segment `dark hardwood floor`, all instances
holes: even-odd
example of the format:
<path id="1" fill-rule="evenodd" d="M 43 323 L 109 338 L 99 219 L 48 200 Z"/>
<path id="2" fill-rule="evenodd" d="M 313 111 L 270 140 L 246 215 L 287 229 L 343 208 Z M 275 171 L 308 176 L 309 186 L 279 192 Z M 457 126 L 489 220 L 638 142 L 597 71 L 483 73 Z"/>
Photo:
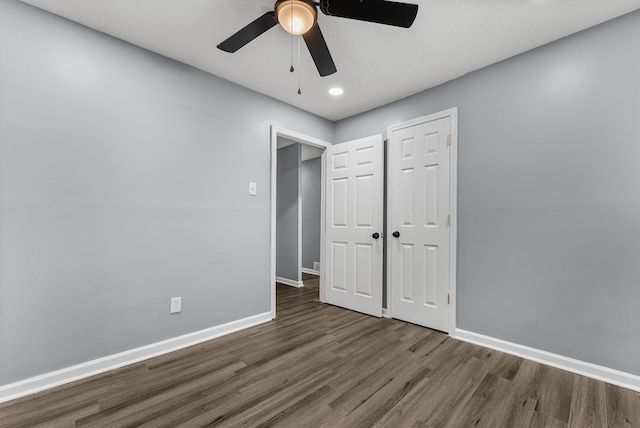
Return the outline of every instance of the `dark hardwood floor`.
<path id="1" fill-rule="evenodd" d="M 640 427 L 640 394 L 533 362 L 449 338 L 445 334 L 395 320 L 375 318 L 319 303 L 317 277 L 307 276 L 301 289 L 277 285 L 277 320 L 176 352 L 0 405 L 0 427 L 121 427 L 130 426 L 163 427 L 239 426 L 332 427 Z"/>

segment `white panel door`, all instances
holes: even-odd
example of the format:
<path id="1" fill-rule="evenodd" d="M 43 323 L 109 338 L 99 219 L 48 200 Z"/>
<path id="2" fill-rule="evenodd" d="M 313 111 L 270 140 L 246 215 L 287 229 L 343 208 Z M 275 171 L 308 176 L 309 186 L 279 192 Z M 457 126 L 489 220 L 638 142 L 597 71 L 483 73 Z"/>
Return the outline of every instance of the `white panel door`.
<path id="1" fill-rule="evenodd" d="M 326 230 L 324 284 L 325 302 L 378 317 L 382 314 L 383 200 L 383 143 L 381 135 L 378 135 L 331 146 L 326 151 L 326 163 L 325 186 L 326 198 L 325 211 Z"/>
<path id="2" fill-rule="evenodd" d="M 450 150 L 449 145 L 451 118 L 447 116 L 407 126 L 401 125 L 389 128 L 388 211 L 388 228 L 390 299 L 390 312 L 392 317 L 446 332 L 449 331 L 450 255 Z"/>

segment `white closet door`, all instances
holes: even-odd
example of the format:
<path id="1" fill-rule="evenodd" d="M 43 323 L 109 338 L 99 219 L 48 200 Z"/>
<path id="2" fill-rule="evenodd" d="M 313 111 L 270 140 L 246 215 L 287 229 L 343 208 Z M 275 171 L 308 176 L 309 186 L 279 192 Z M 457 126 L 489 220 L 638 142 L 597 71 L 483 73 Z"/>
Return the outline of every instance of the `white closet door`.
<path id="1" fill-rule="evenodd" d="M 407 126 L 398 125 L 389 129 L 388 210 L 389 219 L 388 228 L 390 296 L 389 300 L 391 317 L 447 332 L 449 332 L 450 252 L 450 151 L 451 117 L 441 118 Z"/>
<path id="2" fill-rule="evenodd" d="M 381 135 L 378 135 L 331 146 L 327 149 L 325 183 L 326 201 L 325 286 L 325 302 L 378 317 L 382 312 L 383 214 L 383 143 Z"/>

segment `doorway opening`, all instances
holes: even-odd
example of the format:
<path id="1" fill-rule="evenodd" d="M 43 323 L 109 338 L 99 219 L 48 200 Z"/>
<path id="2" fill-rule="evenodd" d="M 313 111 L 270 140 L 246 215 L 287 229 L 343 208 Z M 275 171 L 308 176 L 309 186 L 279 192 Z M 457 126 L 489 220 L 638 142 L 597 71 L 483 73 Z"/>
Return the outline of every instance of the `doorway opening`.
<path id="1" fill-rule="evenodd" d="M 271 312 L 272 318 L 276 318 L 276 282 L 296 287 L 303 286 L 303 274 L 310 279 L 309 274 L 318 275 L 320 284 L 320 300 L 324 301 L 322 294 L 322 285 L 324 277 L 323 265 L 324 249 L 324 171 L 325 159 L 324 152 L 330 143 L 283 128 L 272 125 L 271 132 L 271 212 L 270 278 Z M 320 196 L 319 206 L 314 208 L 319 210 L 319 236 L 306 236 L 307 239 L 319 239 L 319 252 L 303 251 L 303 205 L 304 197 L 301 193 L 302 165 L 303 161 L 314 165 L 305 166 L 308 170 L 319 172 Z M 279 167 L 283 166 L 284 162 L 294 162 L 294 168 L 280 169 L 283 174 L 279 181 Z M 288 206 L 286 210 L 278 212 L 278 198 Z M 281 165 L 277 162 L 280 153 Z M 284 196 L 283 192 L 293 192 Z"/>

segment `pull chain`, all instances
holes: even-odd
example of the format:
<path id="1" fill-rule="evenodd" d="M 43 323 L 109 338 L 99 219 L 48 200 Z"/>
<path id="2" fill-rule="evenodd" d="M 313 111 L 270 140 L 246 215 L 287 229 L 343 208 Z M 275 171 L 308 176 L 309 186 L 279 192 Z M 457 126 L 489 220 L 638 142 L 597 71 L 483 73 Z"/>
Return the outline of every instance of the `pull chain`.
<path id="1" fill-rule="evenodd" d="M 291 62 L 290 71 L 292 74 L 295 70 L 293 64 L 294 54 L 294 50 L 293 33 L 290 33 L 291 56 Z M 289 9 L 290 11 L 290 28 L 293 28 L 293 0 L 291 0 L 291 5 Z"/>
<path id="2" fill-rule="evenodd" d="M 302 94 L 301 87 L 301 69 L 300 65 L 301 61 L 301 40 L 302 36 L 298 37 L 298 94 L 300 95 Z"/>

